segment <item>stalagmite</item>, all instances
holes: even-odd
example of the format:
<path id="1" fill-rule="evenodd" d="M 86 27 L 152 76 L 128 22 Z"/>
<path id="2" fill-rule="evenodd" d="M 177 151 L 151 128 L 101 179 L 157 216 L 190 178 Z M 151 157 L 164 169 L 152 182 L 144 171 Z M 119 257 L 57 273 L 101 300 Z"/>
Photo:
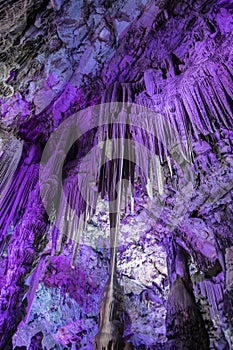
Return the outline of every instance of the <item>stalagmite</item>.
<path id="1" fill-rule="evenodd" d="M 169 266 L 171 286 L 170 292 L 167 303 L 167 313 L 166 320 L 167 336 L 168 340 L 166 344 L 166 349 L 168 350 L 176 348 L 179 349 L 203 349 L 209 350 L 209 338 L 199 309 L 196 304 L 188 269 L 188 264 L 186 253 L 181 247 L 172 244 L 171 250 L 169 253 L 173 255 L 169 262 Z"/>
<path id="2" fill-rule="evenodd" d="M 98 350 L 119 350 L 124 349 L 125 344 L 122 337 L 124 329 L 122 316 L 124 311 L 124 300 L 123 291 L 117 281 L 116 276 L 112 277 L 112 275 L 108 280 L 104 289 L 100 305 L 99 320 L 99 329 L 98 333 L 95 337 L 93 345 L 93 349 Z"/>

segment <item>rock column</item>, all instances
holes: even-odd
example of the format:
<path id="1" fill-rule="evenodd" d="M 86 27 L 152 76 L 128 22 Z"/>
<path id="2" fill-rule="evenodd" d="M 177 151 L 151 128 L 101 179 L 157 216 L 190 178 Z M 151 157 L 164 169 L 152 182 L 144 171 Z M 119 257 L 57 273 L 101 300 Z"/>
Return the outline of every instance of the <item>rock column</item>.
<path id="1" fill-rule="evenodd" d="M 168 265 L 168 270 L 170 274 L 170 292 L 167 303 L 167 314 L 166 319 L 167 339 L 166 350 L 170 350 L 181 349 L 185 350 L 194 349 L 192 350 L 199 349 L 205 350 L 209 349 L 209 337 L 207 332 L 199 309 L 196 303 L 192 287 L 192 284 L 188 268 L 188 258 L 186 252 L 179 246 L 173 243 L 169 252 Z"/>

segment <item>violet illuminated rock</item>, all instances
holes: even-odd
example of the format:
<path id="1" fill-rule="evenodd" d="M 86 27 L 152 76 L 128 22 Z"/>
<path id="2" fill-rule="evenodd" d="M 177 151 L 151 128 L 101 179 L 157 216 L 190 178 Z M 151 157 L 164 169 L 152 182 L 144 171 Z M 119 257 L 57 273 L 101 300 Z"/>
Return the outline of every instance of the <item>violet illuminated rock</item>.
<path id="1" fill-rule="evenodd" d="M 233 9 L 231 0 L 189 1 L 108 1 L 18 0 L 8 2 L 0 1 L 0 142 L 1 274 L 0 347 L 5 350 L 15 347 L 58 349 L 71 348 L 91 349 L 95 335 L 99 334 L 97 349 L 105 342 L 101 333 L 101 325 L 114 323 L 114 317 L 106 319 L 109 309 L 104 313 L 108 298 L 102 297 L 100 328 L 98 333 L 98 309 L 109 273 L 117 273 L 118 280 L 124 289 L 124 308 L 118 307 L 124 320 L 107 333 L 116 343 L 127 344 L 126 349 L 194 348 L 231 349 L 233 345 L 232 246 L 232 191 L 233 183 L 232 158 L 233 122 L 232 118 L 233 76 L 232 53 Z M 49 222 L 39 196 L 39 165 L 45 145 L 52 134 L 63 122 L 76 113 L 102 102 L 124 102 L 125 109 L 131 103 L 151 109 L 152 113 L 142 116 L 142 109 L 131 109 L 129 127 L 95 128 L 72 146 L 65 160 L 63 175 L 64 192 L 68 202 L 82 220 L 73 219 L 71 211 L 66 211 L 60 191 L 58 178 L 44 173 L 45 192 L 50 200 Z M 121 210 L 118 251 L 108 250 L 116 235 L 109 222 L 107 195 L 112 199 L 121 189 L 116 180 L 124 179 L 122 192 L 126 200 L 125 213 Z M 136 146 L 130 151 L 130 161 L 112 160 L 114 153 L 113 137 L 131 140 L 148 148 L 154 156 L 150 157 Z M 52 145 L 51 167 L 55 170 L 62 155 L 61 146 L 68 139 L 65 131 Z M 91 129 L 97 119 L 104 121 L 104 113 L 91 114 L 85 111 L 78 121 L 78 127 Z M 100 172 L 95 165 L 99 161 L 85 156 L 97 145 L 100 151 L 92 154 L 109 157 Z M 95 175 L 90 181 L 93 192 L 88 190 L 88 174 L 80 191 L 76 188 L 82 170 Z M 102 196 L 94 212 L 84 201 L 81 194 L 92 195 L 91 204 L 95 203 L 99 191 Z M 52 227 L 56 213 L 59 218 L 60 228 Z M 74 270 L 70 268 L 73 246 L 73 239 L 76 243 L 73 258 Z M 54 204 L 59 197 L 61 206 L 58 213 Z M 122 141 L 118 145 L 122 153 L 126 143 Z M 144 172 L 133 165 L 139 161 Z M 132 125 L 136 117 L 139 129 Z M 168 249 L 171 240 L 176 249 Z M 157 136 L 156 140 L 142 128 Z M 114 295 L 114 285 L 108 292 Z M 49 257 L 56 251 L 60 256 Z M 197 346 L 201 333 L 202 343 Z"/>

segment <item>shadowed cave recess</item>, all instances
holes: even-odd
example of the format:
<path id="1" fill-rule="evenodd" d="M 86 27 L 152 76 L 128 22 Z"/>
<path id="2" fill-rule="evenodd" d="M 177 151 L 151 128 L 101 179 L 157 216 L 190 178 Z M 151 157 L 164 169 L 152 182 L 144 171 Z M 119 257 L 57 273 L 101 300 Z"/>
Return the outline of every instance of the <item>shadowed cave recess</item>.
<path id="1" fill-rule="evenodd" d="M 101 350 L 231 350 L 233 346 L 233 193 L 233 102 L 233 1 L 227 0 L 0 0 L 0 278 L 0 350 L 60 350 L 64 349 Z"/>

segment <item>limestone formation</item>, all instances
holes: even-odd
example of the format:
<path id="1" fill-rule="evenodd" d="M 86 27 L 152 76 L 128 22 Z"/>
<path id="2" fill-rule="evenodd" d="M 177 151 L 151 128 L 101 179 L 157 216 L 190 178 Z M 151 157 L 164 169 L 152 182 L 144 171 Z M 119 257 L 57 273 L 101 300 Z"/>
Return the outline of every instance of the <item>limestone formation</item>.
<path id="1" fill-rule="evenodd" d="M 23 349 L 80 349 L 84 350 L 195 349 L 227 350 L 233 348 L 233 238 L 232 234 L 233 142 L 233 50 L 233 6 L 231 0 L 154 0 L 122 0 L 118 1 L 86 0 L 0 0 L 0 271 L 0 350 Z"/>

